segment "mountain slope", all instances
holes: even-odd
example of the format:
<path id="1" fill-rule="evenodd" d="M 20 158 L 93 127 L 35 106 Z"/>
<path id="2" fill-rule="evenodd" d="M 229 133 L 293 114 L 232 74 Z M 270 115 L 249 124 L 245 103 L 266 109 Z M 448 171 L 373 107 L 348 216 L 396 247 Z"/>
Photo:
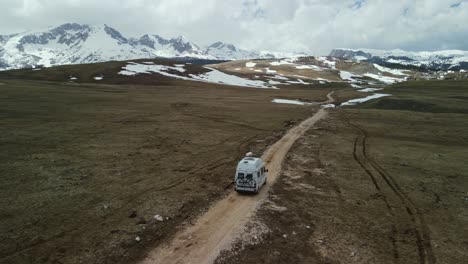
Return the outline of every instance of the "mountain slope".
<path id="1" fill-rule="evenodd" d="M 85 63 L 132 58 L 137 58 L 141 56 L 141 52 L 139 52 L 117 31 L 107 26 L 92 26 L 76 24 L 65 24 L 47 31 L 39 32 L 29 32 L 15 35 L 8 37 L 0 49 L 0 65 L 8 66 L 5 68 L 21 68 L 36 65 L 52 66 L 52 65 Z"/>
<path id="2" fill-rule="evenodd" d="M 255 52 L 243 50 L 237 48 L 232 44 L 228 44 L 221 42 L 217 42 L 212 44 L 206 48 L 205 53 L 210 55 L 218 59 L 229 60 L 233 59 L 238 60 L 254 58 L 258 58 L 260 57 L 258 52 Z"/>
<path id="3" fill-rule="evenodd" d="M 333 49 L 329 56 L 341 59 L 360 61 L 366 61 L 383 65 L 396 65 L 419 68 L 425 70 L 453 70 L 468 69 L 468 51 L 454 50 L 450 50 L 430 52 L 411 52 L 400 50 L 389 50 L 357 49 Z"/>
<path id="4" fill-rule="evenodd" d="M 240 49 L 236 48 L 233 44 L 231 44 L 220 42 L 215 42 L 206 48 L 205 53 L 219 60 L 236 60 L 259 59 L 264 59 L 287 58 L 293 58 L 303 56 L 307 56 L 307 54 L 298 52 L 282 52 L 260 51 L 252 51 Z"/>
<path id="5" fill-rule="evenodd" d="M 189 57 L 202 59 L 221 60 L 285 57 L 293 54 L 249 51 L 238 49 L 234 45 L 217 42 L 204 49 L 185 38 L 181 36 L 169 39 L 165 39 L 157 35 L 151 35 L 147 34 L 139 38 L 127 38 L 115 29 L 105 25 L 83 25 L 75 23 L 68 23 L 57 27 L 39 31 L 32 31 L 11 35 L 0 36 L 0 70 L 16 69 L 41 65 L 47 67 L 55 65 L 93 63 L 114 60 L 125 60 L 142 58 L 169 57 Z"/>

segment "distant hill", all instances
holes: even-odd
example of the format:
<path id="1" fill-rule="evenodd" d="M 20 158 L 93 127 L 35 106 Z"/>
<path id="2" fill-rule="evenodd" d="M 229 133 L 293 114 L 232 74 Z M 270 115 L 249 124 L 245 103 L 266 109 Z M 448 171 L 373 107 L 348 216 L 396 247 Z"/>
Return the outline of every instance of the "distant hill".
<path id="1" fill-rule="evenodd" d="M 430 70 L 434 71 L 443 70 L 453 70 L 468 69 L 468 51 L 454 50 L 450 50 L 430 52 L 412 52 L 400 50 L 383 50 L 361 49 L 333 49 L 329 55 L 330 56 L 335 58 L 348 60 L 369 62 L 390 67 L 405 68 L 423 70 Z"/>

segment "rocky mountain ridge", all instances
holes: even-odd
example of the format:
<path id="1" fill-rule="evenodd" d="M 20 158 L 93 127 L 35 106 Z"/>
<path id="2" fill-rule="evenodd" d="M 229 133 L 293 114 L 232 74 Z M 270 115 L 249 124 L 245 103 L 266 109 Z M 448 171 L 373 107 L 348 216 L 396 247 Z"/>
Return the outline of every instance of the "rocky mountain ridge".
<path id="1" fill-rule="evenodd" d="M 212 60 L 224 60 L 270 58 L 297 56 L 297 54 L 268 52 L 248 51 L 237 48 L 233 45 L 220 42 L 214 43 L 206 48 L 200 47 L 183 36 L 167 39 L 157 35 L 146 34 L 139 38 L 127 38 L 115 29 L 107 25 L 88 25 L 73 23 L 68 23 L 57 27 L 41 31 L 30 32 L 8 35 L 0 35 L 0 70 L 16 69 L 20 68 L 42 66 L 47 67 L 57 65 L 91 63 L 115 60 L 120 60 L 161 57 L 187 57 Z"/>

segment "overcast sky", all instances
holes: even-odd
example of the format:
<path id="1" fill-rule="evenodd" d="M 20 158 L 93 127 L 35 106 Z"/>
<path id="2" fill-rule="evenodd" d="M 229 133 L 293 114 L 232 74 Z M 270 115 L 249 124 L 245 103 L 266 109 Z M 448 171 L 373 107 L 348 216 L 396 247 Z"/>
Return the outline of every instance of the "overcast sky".
<path id="1" fill-rule="evenodd" d="M 88 24 L 106 24 L 113 27 L 129 38 L 149 33 L 168 37 L 183 35 L 201 46 L 217 41 L 232 43 L 239 47 L 247 49 L 283 51 L 304 51 L 314 55 L 326 54 L 334 47 L 389 49 L 401 49 L 418 51 L 425 50 L 458 49 L 468 50 L 468 0 L 269 0 L 0 0 L 0 34 L 7 34 L 55 26 L 68 22 L 74 22 Z"/>

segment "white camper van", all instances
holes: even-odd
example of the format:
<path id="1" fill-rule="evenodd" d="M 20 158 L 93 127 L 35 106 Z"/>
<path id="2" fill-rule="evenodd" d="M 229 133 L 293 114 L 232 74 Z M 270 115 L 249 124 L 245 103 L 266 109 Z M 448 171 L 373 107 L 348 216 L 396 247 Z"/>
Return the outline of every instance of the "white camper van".
<path id="1" fill-rule="evenodd" d="M 265 167 L 263 160 L 259 158 L 252 157 L 248 155 L 239 162 L 237 168 L 235 178 L 235 190 L 238 192 L 252 192 L 257 193 L 260 188 L 266 183 L 268 170 Z"/>

